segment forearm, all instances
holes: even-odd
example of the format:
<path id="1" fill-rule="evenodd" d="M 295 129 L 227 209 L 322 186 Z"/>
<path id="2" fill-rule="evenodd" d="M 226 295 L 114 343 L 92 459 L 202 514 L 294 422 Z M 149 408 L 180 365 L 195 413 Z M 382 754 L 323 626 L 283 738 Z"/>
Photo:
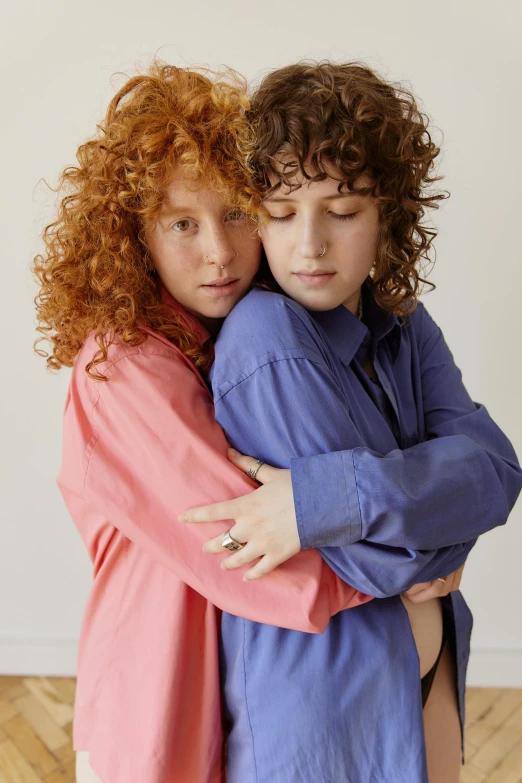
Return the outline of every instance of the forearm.
<path id="1" fill-rule="evenodd" d="M 377 544 L 419 550 L 432 550 L 471 540 L 506 521 L 522 485 L 522 474 L 511 444 L 490 419 L 491 438 L 472 439 L 466 432 L 431 439 L 406 450 L 396 450 L 384 456 L 366 448 L 358 448 L 291 461 L 291 467 L 298 525 L 302 547 L 345 546 L 362 540 Z M 479 408 L 476 415 L 483 419 L 488 416 Z M 477 422 L 477 416 L 469 422 L 470 430 Z M 325 496 L 325 487 L 330 487 L 330 494 Z"/>
<path id="2" fill-rule="evenodd" d="M 377 598 L 382 598 L 400 594 L 416 584 L 447 576 L 464 564 L 471 550 L 476 543 L 477 539 L 432 551 L 426 550 L 407 550 L 370 544 L 366 542 L 359 542 L 345 548 L 333 547 L 324 547 L 319 550 L 325 561 L 337 575 L 361 591 Z"/>

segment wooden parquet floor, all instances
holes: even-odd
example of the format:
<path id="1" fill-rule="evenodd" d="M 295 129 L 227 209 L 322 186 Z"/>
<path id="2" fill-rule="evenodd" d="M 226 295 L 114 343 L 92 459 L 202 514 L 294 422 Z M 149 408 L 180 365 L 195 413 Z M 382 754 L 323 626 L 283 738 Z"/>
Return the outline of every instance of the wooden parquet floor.
<path id="1" fill-rule="evenodd" d="M 0 677 L 0 783 L 75 783 L 75 760 L 71 742 L 75 679 L 69 678 Z M 522 689 L 469 688 L 467 699 L 466 764 L 462 769 L 461 783 L 522 783 Z"/>

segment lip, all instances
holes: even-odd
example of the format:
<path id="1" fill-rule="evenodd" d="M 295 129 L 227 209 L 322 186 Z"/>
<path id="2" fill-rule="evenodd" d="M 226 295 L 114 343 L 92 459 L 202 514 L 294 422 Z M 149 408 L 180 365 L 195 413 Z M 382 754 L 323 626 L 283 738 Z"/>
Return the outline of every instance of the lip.
<path id="1" fill-rule="evenodd" d="M 204 287 L 216 285 L 224 285 L 232 282 L 238 280 L 238 278 L 231 277 L 229 276 L 230 277 L 218 278 L 206 284 L 204 284 Z"/>
<path id="2" fill-rule="evenodd" d="M 304 285 L 316 287 L 328 284 L 336 274 L 336 272 L 326 272 L 322 270 L 311 271 L 303 270 L 298 272 L 294 273 Z"/>
<path id="3" fill-rule="evenodd" d="M 219 278 L 207 284 L 200 286 L 211 296 L 217 298 L 229 296 L 235 292 L 240 282 L 240 279 L 231 277 L 227 277 L 225 278 Z"/>

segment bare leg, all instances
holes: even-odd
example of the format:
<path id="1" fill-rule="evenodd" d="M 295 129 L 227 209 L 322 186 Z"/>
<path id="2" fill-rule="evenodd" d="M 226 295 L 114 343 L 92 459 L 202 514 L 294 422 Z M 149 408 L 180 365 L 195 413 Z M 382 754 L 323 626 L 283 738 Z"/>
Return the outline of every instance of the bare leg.
<path id="1" fill-rule="evenodd" d="M 450 644 L 446 643 L 437 669 L 429 696 L 423 711 L 429 783 L 458 783 L 460 775 L 461 761 L 461 733 L 457 698 L 455 666 L 451 652 Z"/>
<path id="2" fill-rule="evenodd" d="M 414 639 L 419 657 L 420 675 L 421 679 L 432 668 L 439 654 L 442 640 L 443 627 L 441 606 L 440 599 L 432 599 L 423 603 L 415 604 L 404 595 L 400 595 L 401 599 L 408 613 Z"/>

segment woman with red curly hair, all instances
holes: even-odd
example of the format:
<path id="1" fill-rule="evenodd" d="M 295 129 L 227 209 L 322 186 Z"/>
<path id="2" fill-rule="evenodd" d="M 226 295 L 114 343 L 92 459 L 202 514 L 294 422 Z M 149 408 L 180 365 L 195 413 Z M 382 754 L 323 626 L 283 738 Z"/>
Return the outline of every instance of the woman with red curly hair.
<path id="1" fill-rule="evenodd" d="M 64 412 L 63 457 L 58 484 L 93 563 L 93 583 L 84 615 L 79 646 L 73 739 L 79 783 L 217 783 L 223 779 L 222 730 L 218 664 L 219 610 L 311 634 L 321 634 L 333 614 L 372 600 L 334 574 L 317 552 L 302 552 L 261 583 L 244 583 L 240 572 L 225 576 L 217 559 L 206 557 L 201 550 L 209 529 L 180 524 L 176 517 L 188 506 L 246 494 L 256 485 L 228 460 L 226 436 L 215 421 L 211 395 L 201 372 L 211 367 L 214 336 L 224 318 L 249 288 L 259 265 L 260 245 L 250 216 L 252 194 L 242 151 L 247 135 L 245 84 L 232 73 L 217 79 L 196 71 L 155 63 L 148 73 L 129 79 L 111 102 L 97 135 L 78 149 L 78 164 L 64 170 L 60 184 L 65 191 L 57 218 L 44 232 L 46 250 L 32 264 L 41 286 L 37 301 L 40 333 L 53 345 L 46 361 L 50 369 L 73 366 Z M 226 523 L 211 525 L 215 536 L 226 529 Z"/>
<path id="2" fill-rule="evenodd" d="M 439 152 L 411 93 L 386 82 L 362 64 L 301 63 L 269 73 L 253 96 L 249 114 L 256 136 L 248 158 L 262 202 L 259 231 L 270 267 L 262 269 L 261 283 L 237 304 L 220 330 L 211 377 L 217 419 L 235 448 L 258 458 L 236 456 L 235 463 L 263 478 L 271 476 L 265 462 L 283 469 L 275 481 L 244 498 L 185 513 L 186 521 L 236 520 L 227 537 L 239 550 L 222 563 L 231 572 L 262 558 L 245 573 L 251 579 L 262 577 L 297 551 L 318 549 L 335 572 L 359 590 L 381 599 L 333 617 L 321 636 L 256 623 L 225 612 L 222 619 L 222 668 L 228 727 L 228 782 L 242 783 L 457 783 L 463 747 L 464 695 L 472 616 L 458 588 L 463 565 L 478 536 L 505 521 L 522 487 L 522 473 L 512 446 L 481 405 L 471 401 L 441 332 L 419 300 L 422 268 L 436 232 L 421 223 L 426 209 L 435 208 L 444 194 L 434 191 L 433 165 Z M 207 542 L 206 552 L 222 552 L 222 536 Z"/>

